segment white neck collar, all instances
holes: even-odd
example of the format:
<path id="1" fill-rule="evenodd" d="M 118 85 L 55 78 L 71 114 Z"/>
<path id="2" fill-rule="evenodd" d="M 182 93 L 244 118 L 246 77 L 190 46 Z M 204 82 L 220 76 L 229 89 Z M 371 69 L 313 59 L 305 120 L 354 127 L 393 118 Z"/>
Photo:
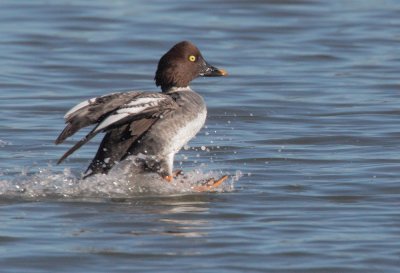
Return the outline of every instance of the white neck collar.
<path id="1" fill-rule="evenodd" d="M 171 93 L 181 91 L 194 91 L 189 87 L 191 86 L 187 86 L 185 87 L 172 87 L 167 90 L 166 93 Z"/>

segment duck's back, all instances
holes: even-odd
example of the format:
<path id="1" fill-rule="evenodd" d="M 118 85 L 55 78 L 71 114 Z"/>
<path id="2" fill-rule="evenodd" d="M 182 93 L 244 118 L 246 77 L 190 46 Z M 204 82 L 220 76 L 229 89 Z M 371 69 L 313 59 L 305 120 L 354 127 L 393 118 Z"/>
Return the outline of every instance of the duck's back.
<path id="1" fill-rule="evenodd" d="M 206 106 L 202 97 L 198 94 L 190 89 L 186 89 L 182 91 L 176 91 L 170 94 L 179 106 L 176 110 L 170 112 L 161 117 L 157 120 L 143 137 L 129 149 L 129 154 L 135 155 L 140 153 L 145 154 L 159 156 L 166 156 L 172 153 L 175 154 L 191 139 L 198 133 L 205 123 L 207 113 Z"/>

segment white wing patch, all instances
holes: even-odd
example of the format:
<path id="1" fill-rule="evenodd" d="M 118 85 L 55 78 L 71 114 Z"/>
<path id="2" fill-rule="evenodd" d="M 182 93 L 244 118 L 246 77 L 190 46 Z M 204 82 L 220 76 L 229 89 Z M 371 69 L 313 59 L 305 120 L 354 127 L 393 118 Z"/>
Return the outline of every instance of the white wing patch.
<path id="1" fill-rule="evenodd" d="M 78 104 L 72 108 L 64 115 L 64 119 L 68 119 L 70 115 L 71 115 L 75 112 L 93 103 L 94 103 L 97 98 L 98 97 L 94 97 L 94 98 L 89 99 L 82 102 Z"/>
<path id="2" fill-rule="evenodd" d="M 118 114 L 113 114 L 108 117 L 99 124 L 96 128 L 93 133 L 95 133 L 101 130 L 118 121 L 130 115 L 128 114 L 130 113 L 122 113 Z"/>
<path id="3" fill-rule="evenodd" d="M 143 98 L 139 98 L 135 100 L 134 100 L 127 104 L 129 106 L 134 106 L 144 104 L 150 104 L 150 106 L 153 106 L 157 104 L 160 100 L 164 100 L 166 98 L 154 97 L 156 98 L 148 97 L 141 97 Z"/>
<path id="4" fill-rule="evenodd" d="M 148 97 L 144 97 L 142 98 L 138 98 L 122 106 L 117 110 L 106 118 L 98 125 L 94 131 L 94 133 L 102 130 L 126 117 L 136 115 L 151 107 L 157 106 L 157 105 L 161 100 L 165 100 L 165 98 L 155 97 L 156 98 Z"/>
<path id="5" fill-rule="evenodd" d="M 72 114 L 91 104 L 95 103 L 98 98 L 103 98 L 112 95 L 116 94 L 119 92 L 115 92 L 113 93 L 109 93 L 109 94 L 98 97 L 94 97 L 90 99 L 84 101 L 78 104 L 72 108 L 64 115 L 64 119 L 68 119 Z"/>

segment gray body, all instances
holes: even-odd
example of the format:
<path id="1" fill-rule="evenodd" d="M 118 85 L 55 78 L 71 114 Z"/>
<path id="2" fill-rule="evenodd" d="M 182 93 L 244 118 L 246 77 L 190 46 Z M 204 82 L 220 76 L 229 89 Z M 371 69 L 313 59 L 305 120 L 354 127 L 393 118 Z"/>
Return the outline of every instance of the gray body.
<path id="1" fill-rule="evenodd" d="M 59 144 L 67 137 L 73 134 L 83 127 L 93 124 L 98 124 L 91 132 L 68 151 L 59 161 L 63 160 L 101 131 L 106 133 L 96 155 L 86 172 L 86 176 L 98 173 L 106 173 L 118 162 L 125 159 L 129 156 L 135 156 L 140 155 L 139 160 L 143 169 L 148 171 L 157 172 L 164 177 L 172 175 L 173 162 L 174 156 L 190 139 L 194 137 L 204 124 L 206 117 L 206 108 L 203 98 L 188 87 L 184 88 L 174 88 L 164 93 L 136 92 L 114 93 L 82 102 L 68 112 L 65 117 L 68 124 L 57 140 Z"/>
<path id="2" fill-rule="evenodd" d="M 127 155 L 136 155 L 141 154 L 146 156 L 144 163 L 146 169 L 160 173 L 163 176 L 172 175 L 174 156 L 190 139 L 194 137 L 203 126 L 206 118 L 206 107 L 202 97 L 189 89 L 182 91 L 177 91 L 167 94 L 171 96 L 178 106 L 174 111 L 169 111 L 163 114 L 142 137 L 138 140 L 137 145 L 133 145 L 129 150 Z"/>
<path id="3" fill-rule="evenodd" d="M 189 83 L 198 76 L 209 77 L 218 77 L 227 75 L 226 71 L 212 66 L 207 63 L 196 46 L 188 41 L 182 41 L 174 46 L 160 58 L 155 76 L 156 85 L 161 87 L 162 93 L 138 92 L 134 91 L 115 93 L 87 100 L 80 103 L 67 112 L 65 118 L 67 125 L 55 142 L 57 144 L 61 143 L 67 138 L 82 128 L 91 125 L 96 125 L 93 129 L 62 156 L 57 163 L 61 162 L 100 132 L 106 133 L 94 158 L 86 171 L 86 176 L 98 173 L 107 173 L 116 163 L 124 160 L 130 156 L 134 156 L 142 170 L 156 172 L 170 181 L 172 174 L 174 156 L 190 139 L 194 137 L 204 124 L 207 112 L 203 98 L 188 87 Z"/>

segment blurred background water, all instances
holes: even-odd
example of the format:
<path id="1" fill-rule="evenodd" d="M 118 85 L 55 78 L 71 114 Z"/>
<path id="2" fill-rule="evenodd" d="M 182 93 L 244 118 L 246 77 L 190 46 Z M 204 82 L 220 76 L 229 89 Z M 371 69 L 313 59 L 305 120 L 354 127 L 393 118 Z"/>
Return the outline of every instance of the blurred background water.
<path id="1" fill-rule="evenodd" d="M 312 0 L 157 1 L 0 1 L 0 272 L 358 272 L 400 272 L 400 185 L 400 130 L 399 125 L 400 101 L 400 2 L 395 0 L 316 1 Z M 59 167 L 54 163 L 80 135 L 63 145 L 55 146 L 53 142 L 63 127 L 63 115 L 70 108 L 84 99 L 119 90 L 137 89 L 155 91 L 153 77 L 158 60 L 172 45 L 182 40 L 190 40 L 199 46 L 207 61 L 230 72 L 230 78 L 198 79 L 191 86 L 205 97 L 210 111 L 206 126 L 177 157 L 176 165 L 195 173 L 223 172 L 237 176 L 223 192 L 211 194 L 132 194 L 121 181 L 112 177 L 104 181 L 81 182 L 79 178 L 96 151 L 100 138 L 94 140 Z"/>

